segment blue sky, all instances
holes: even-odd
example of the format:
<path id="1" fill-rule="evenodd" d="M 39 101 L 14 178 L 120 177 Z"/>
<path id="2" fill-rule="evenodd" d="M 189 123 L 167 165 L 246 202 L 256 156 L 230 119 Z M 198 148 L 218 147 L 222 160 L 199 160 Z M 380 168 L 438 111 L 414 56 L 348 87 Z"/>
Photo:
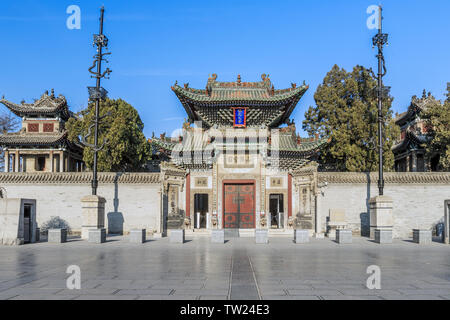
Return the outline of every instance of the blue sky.
<path id="1" fill-rule="evenodd" d="M 13 101 L 31 101 L 52 88 L 66 96 L 73 111 L 78 111 L 85 107 L 88 96 L 86 86 L 95 84 L 87 70 L 95 53 L 92 43 L 92 34 L 98 31 L 99 6 L 105 4 L 105 32 L 110 40 L 111 57 L 109 66 L 113 72 L 110 80 L 105 80 L 102 85 L 109 91 L 112 98 L 122 98 L 130 103 L 138 110 L 145 125 L 145 134 L 171 132 L 180 127 L 186 115 L 183 108 L 170 88 L 177 79 L 179 83 L 188 82 L 191 87 L 204 88 L 209 74 L 218 73 L 218 80 L 234 82 L 239 73 L 244 81 L 259 81 L 262 73 L 270 74 L 271 79 L 277 89 L 289 87 L 291 82 L 302 83 L 304 79 L 310 88 L 293 114 L 299 132 L 307 106 L 314 105 L 314 92 L 334 63 L 350 71 L 357 64 L 376 68 L 376 50 L 371 48 L 371 39 L 376 31 L 366 28 L 367 6 L 379 3 L 375 0 L 255 1 L 185 1 L 53 0 L 1 0 L 0 5 L 0 94 Z M 406 109 L 413 95 L 420 95 L 425 87 L 439 99 L 443 99 L 450 76 L 450 1 L 384 0 L 384 29 L 390 36 L 390 43 L 385 52 L 388 72 L 384 82 L 392 88 L 394 99 L 394 111 L 402 112 Z M 68 30 L 66 7 L 77 4 L 81 9 L 81 30 Z"/>

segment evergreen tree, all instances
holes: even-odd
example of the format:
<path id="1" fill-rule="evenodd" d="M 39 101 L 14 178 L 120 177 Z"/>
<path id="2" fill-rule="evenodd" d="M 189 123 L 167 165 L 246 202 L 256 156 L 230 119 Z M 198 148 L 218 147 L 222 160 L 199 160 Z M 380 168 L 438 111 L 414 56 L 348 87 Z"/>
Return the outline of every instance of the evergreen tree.
<path id="1" fill-rule="evenodd" d="M 425 121 L 430 141 L 426 148 L 427 150 L 427 154 L 431 156 L 439 155 L 439 164 L 440 170 L 450 171 L 450 87 L 449 85 L 447 95 L 448 99 L 443 104 L 438 102 L 428 105 L 426 109 L 421 114 L 421 116 Z"/>
<path id="2" fill-rule="evenodd" d="M 305 119 L 303 123 L 303 128 L 311 136 L 317 133 L 322 137 L 326 136 L 330 137 L 330 142 L 321 152 L 319 161 L 322 167 L 329 170 L 363 172 L 376 170 L 378 166 L 378 140 L 377 136 L 378 120 L 378 112 L 376 90 L 377 83 L 368 70 L 361 66 L 354 67 L 352 72 L 348 72 L 335 65 L 326 76 L 314 95 L 316 106 L 311 106 L 305 114 Z M 396 138 L 399 134 L 399 128 L 395 125 L 392 115 L 391 105 L 394 98 L 388 97 L 383 100 L 384 136 L 383 143 L 384 166 L 385 170 L 392 170 L 394 163 L 394 157 L 391 148 Z"/>
<path id="3" fill-rule="evenodd" d="M 98 170 L 106 172 L 109 171 L 143 171 L 146 163 L 150 156 L 150 146 L 143 133 L 144 126 L 136 109 L 122 99 L 114 100 L 108 99 L 100 103 L 100 116 L 104 117 L 101 121 L 99 128 L 99 146 L 106 139 L 105 147 L 98 154 Z M 73 141 L 79 142 L 82 136 L 86 136 L 95 116 L 95 103 L 90 103 L 88 108 L 77 114 L 75 118 L 71 118 L 66 125 L 69 132 L 69 139 Z M 83 157 L 83 159 L 88 167 L 92 169 L 93 163 L 93 150 L 89 147 L 85 147 Z M 92 133 L 87 139 L 87 143 L 94 144 L 94 128 L 91 129 Z"/>

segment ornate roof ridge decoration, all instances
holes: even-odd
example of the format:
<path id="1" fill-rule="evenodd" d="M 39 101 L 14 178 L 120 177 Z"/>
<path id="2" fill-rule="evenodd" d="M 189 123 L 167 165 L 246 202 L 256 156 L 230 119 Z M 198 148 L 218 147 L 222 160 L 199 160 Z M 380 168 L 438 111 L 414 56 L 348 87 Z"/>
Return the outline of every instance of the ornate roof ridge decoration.
<path id="1" fill-rule="evenodd" d="M 387 184 L 405 183 L 416 184 L 426 184 L 430 183 L 437 184 L 446 184 L 450 185 L 450 172 L 404 172 L 400 173 L 394 172 L 386 172 L 384 177 Z M 367 184 L 369 177 L 367 173 L 343 172 L 319 172 L 318 177 L 319 183 L 326 183 L 341 184 L 356 183 Z M 370 175 L 370 180 L 371 184 L 376 184 L 378 180 L 378 173 L 372 172 Z"/>
<path id="2" fill-rule="evenodd" d="M 202 121 L 205 127 L 210 127 L 214 125 L 233 126 L 233 107 L 247 107 L 247 121 L 246 125 L 250 127 L 264 125 L 268 127 L 277 127 L 284 123 L 288 122 L 290 116 L 301 98 L 308 89 L 310 87 L 304 83 L 300 87 L 292 83 L 290 88 L 279 90 L 275 90 L 274 86 L 271 82 L 269 76 L 264 74 L 261 77 L 262 81 L 256 82 L 242 82 L 240 75 L 236 82 L 218 82 L 216 73 L 212 75 L 208 80 L 205 90 L 190 88 L 188 83 L 183 86 L 179 86 L 177 82 L 171 87 L 185 109 L 189 118 L 189 122 L 198 121 Z"/>
<path id="3" fill-rule="evenodd" d="M 68 184 L 72 183 L 77 184 L 88 184 L 91 182 L 92 174 L 91 172 L 67 172 L 61 173 L 39 172 L 35 172 L 33 173 L 0 173 L 0 183 L 8 183 L 13 184 L 17 183 L 30 184 L 40 183 L 47 184 Z M 118 173 L 110 172 L 100 172 L 98 176 L 99 183 L 112 184 L 117 180 L 118 183 L 139 184 L 155 184 L 160 183 L 160 173 L 125 173 L 119 176 Z"/>
<path id="4" fill-rule="evenodd" d="M 427 109 L 428 105 L 432 103 L 441 103 L 441 101 L 436 99 L 429 91 L 427 95 L 425 89 L 421 98 L 414 96 L 411 98 L 411 102 L 406 111 L 398 115 L 398 116 L 395 120 L 395 124 L 399 125 L 403 122 L 413 117 L 418 114 L 422 111 Z"/>
<path id="5" fill-rule="evenodd" d="M 23 100 L 21 104 L 14 103 L 7 100 L 3 97 L 0 101 L 3 104 L 9 109 L 16 115 L 20 117 L 30 115 L 49 115 L 54 116 L 59 115 L 65 122 L 71 117 L 70 112 L 68 108 L 66 98 L 61 94 L 57 97 L 55 97 L 53 88 L 51 94 L 49 95 L 47 90 L 39 99 L 32 103 L 25 103 Z"/>
<path id="6" fill-rule="evenodd" d="M 303 85 L 298 87 L 279 90 L 274 90 L 272 95 L 271 90 L 248 85 L 246 86 L 233 86 L 235 85 L 216 87 L 218 88 L 212 87 L 211 91 L 207 90 L 195 89 L 186 87 L 182 87 L 177 84 L 171 87 L 171 88 L 180 99 L 184 98 L 190 101 L 207 105 L 213 103 L 216 105 L 221 102 L 235 102 L 237 105 L 250 102 L 266 103 L 267 104 L 278 102 L 286 102 L 291 99 L 297 97 L 301 98 L 305 92 L 309 89 L 309 85 Z M 217 94 L 216 94 L 212 91 L 217 91 Z"/>

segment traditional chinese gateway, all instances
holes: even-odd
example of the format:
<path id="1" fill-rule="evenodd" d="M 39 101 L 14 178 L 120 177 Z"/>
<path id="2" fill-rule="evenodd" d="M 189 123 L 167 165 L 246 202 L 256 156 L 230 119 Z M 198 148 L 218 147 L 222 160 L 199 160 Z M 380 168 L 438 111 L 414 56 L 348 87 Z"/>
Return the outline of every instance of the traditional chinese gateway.
<path id="1" fill-rule="evenodd" d="M 327 139 L 312 138 L 302 139 L 297 135 L 295 124 L 289 118 L 309 86 L 292 84 L 288 89 L 276 90 L 267 75 L 262 74 L 262 82 L 242 82 L 239 75 L 236 82 L 218 82 L 215 73 L 208 80 L 205 89 L 192 89 L 187 83 L 182 87 L 176 83 L 172 88 L 186 111 L 188 118 L 183 127 L 183 134 L 176 138 L 154 137 L 150 140 L 155 156 L 160 163 L 162 179 L 164 184 L 163 213 L 167 228 L 205 229 L 222 228 L 244 233 L 261 228 L 277 229 L 272 232 L 282 232 L 297 227 L 314 231 L 316 223 L 316 200 L 319 190 L 317 184 L 317 167 L 314 161 L 321 147 L 327 143 Z"/>

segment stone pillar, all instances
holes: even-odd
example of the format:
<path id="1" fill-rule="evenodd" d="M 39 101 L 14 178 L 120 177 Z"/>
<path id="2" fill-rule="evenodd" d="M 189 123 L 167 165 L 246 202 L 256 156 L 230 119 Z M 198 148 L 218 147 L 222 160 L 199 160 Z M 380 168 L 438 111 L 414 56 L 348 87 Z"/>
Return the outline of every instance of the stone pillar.
<path id="1" fill-rule="evenodd" d="M 318 184 L 316 193 L 315 198 L 315 212 L 316 216 L 315 227 L 315 237 L 318 238 L 324 238 L 324 231 L 322 227 L 322 201 L 327 183 L 321 183 L 323 184 Z"/>
<path id="2" fill-rule="evenodd" d="M 445 222 L 444 231 L 444 243 L 449 244 L 450 244 L 450 200 L 445 200 L 444 207 L 445 207 L 444 224 Z"/>
<path id="3" fill-rule="evenodd" d="M 60 154 L 59 163 L 60 161 L 59 168 L 59 172 L 64 172 L 64 154 L 61 150 Z"/>
<path id="4" fill-rule="evenodd" d="M 9 151 L 5 151 L 4 154 L 4 168 L 5 172 L 9 172 L 10 159 L 9 155 Z"/>
<path id="5" fill-rule="evenodd" d="M 50 159 L 50 172 L 54 172 L 54 162 L 53 151 L 50 151 L 49 157 Z"/>
<path id="6" fill-rule="evenodd" d="M 16 151 L 14 155 L 14 172 L 19 172 L 20 163 L 19 152 L 20 151 Z"/>
<path id="7" fill-rule="evenodd" d="M 377 196 L 369 200 L 370 210 L 370 238 L 375 240 L 375 229 L 384 230 L 393 230 L 393 201 L 391 197 L 385 196 Z"/>
<path id="8" fill-rule="evenodd" d="M 91 196 L 86 196 L 81 199 L 82 205 L 82 233 L 81 235 L 82 239 L 89 239 L 89 230 L 96 229 L 100 229 L 105 227 L 105 205 L 106 201 L 105 198 L 99 196 L 89 195 Z"/>
<path id="9" fill-rule="evenodd" d="M 315 236 L 318 238 L 323 238 L 322 226 L 321 221 L 321 192 L 319 192 L 316 194 L 315 201 L 316 201 L 315 208 L 316 213 L 315 232 Z"/>

